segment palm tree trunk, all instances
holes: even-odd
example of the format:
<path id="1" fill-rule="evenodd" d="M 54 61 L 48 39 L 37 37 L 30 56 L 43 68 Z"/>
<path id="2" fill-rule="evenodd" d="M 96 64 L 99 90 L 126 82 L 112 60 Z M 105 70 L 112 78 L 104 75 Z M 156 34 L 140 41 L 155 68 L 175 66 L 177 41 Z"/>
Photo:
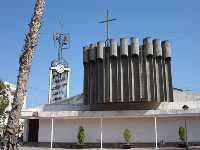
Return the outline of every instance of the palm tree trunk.
<path id="1" fill-rule="evenodd" d="M 8 122 L 7 125 L 5 133 L 5 137 L 6 137 L 8 141 L 7 144 L 7 150 L 16 150 L 17 148 L 17 137 L 19 126 L 19 122 L 21 110 L 23 105 L 25 96 L 27 91 L 27 86 L 28 78 L 31 66 L 34 50 L 37 45 L 39 31 L 41 26 L 43 13 L 44 12 L 45 0 L 36 0 L 35 8 L 34 9 L 34 13 L 31 19 L 31 21 L 29 25 L 29 31 L 26 35 L 25 42 L 19 61 L 20 66 L 19 67 L 19 73 L 17 81 L 17 86 L 12 105 L 12 108 L 9 114 Z"/>

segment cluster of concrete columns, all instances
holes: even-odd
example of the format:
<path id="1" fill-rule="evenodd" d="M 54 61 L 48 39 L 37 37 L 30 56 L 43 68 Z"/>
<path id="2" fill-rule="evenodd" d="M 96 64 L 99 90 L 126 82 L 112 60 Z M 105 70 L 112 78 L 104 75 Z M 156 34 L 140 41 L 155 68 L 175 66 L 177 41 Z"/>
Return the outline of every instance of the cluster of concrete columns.
<path id="1" fill-rule="evenodd" d="M 169 41 L 162 41 L 158 39 L 145 38 L 142 45 L 139 44 L 139 40 L 135 37 L 131 37 L 129 45 L 127 38 L 121 38 L 119 44 L 117 40 L 113 39 L 110 40 L 110 45 L 106 47 L 104 42 L 97 42 L 97 44 L 91 44 L 83 48 L 84 79 L 84 100 L 85 104 L 95 105 L 99 103 L 126 102 L 149 101 L 156 101 L 160 102 L 165 101 L 173 101 L 173 90 L 172 86 L 171 65 L 171 46 Z"/>

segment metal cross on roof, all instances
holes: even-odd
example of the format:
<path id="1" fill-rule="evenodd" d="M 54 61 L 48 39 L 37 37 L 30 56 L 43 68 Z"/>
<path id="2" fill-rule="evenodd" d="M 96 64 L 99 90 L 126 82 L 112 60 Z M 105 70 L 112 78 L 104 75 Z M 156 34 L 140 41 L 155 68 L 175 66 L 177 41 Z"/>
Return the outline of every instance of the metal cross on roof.
<path id="1" fill-rule="evenodd" d="M 109 41 L 109 22 L 117 20 L 116 18 L 109 19 L 109 11 L 107 8 L 107 15 L 105 20 L 98 23 L 106 23 L 106 36 L 107 34 L 106 41 L 106 45 L 108 45 Z"/>

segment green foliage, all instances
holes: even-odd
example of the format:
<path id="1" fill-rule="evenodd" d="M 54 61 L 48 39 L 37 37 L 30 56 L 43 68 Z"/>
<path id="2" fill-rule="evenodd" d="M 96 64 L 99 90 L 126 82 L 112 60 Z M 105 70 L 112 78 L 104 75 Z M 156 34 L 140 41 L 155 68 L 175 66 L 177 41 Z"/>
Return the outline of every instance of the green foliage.
<path id="1" fill-rule="evenodd" d="M 83 145 L 85 141 L 85 132 L 83 127 L 81 126 L 80 125 L 77 137 L 78 141 L 78 143 L 79 145 Z"/>
<path id="2" fill-rule="evenodd" d="M 182 142 L 186 141 L 185 140 L 185 128 L 181 127 L 179 127 L 179 138 L 181 141 Z"/>
<path id="3" fill-rule="evenodd" d="M 128 145 L 131 141 L 132 135 L 129 129 L 126 128 L 123 133 L 123 136 L 125 140 L 127 143 Z"/>
<path id="4" fill-rule="evenodd" d="M 4 84 L 1 80 L 0 83 L 0 129 L 4 129 L 5 127 L 5 120 L 7 116 L 6 112 L 5 111 L 6 108 L 9 104 L 9 95 L 8 97 L 9 86 Z"/>
<path id="5" fill-rule="evenodd" d="M 5 112 L 5 108 L 9 105 L 9 97 L 8 96 L 9 86 L 5 85 L 1 80 L 0 82 L 0 115 Z"/>
<path id="6" fill-rule="evenodd" d="M 0 130 L 4 129 L 6 124 L 5 119 L 6 121 L 7 115 L 6 113 L 2 113 L 0 116 Z"/>

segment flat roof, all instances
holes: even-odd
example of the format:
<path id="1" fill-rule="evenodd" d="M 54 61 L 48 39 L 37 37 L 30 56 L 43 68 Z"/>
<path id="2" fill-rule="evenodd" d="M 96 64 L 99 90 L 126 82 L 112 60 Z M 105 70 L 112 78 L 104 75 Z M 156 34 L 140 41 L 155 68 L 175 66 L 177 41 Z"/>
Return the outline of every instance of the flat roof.
<path id="1" fill-rule="evenodd" d="M 190 109 L 186 111 L 182 110 L 130 110 L 110 111 L 50 111 L 39 111 L 29 110 L 25 110 L 21 112 L 21 118 L 24 119 L 32 119 L 37 118 L 41 119 L 50 118 L 64 119 L 83 118 L 136 118 L 143 117 L 141 118 L 154 117 L 195 117 L 200 117 L 200 109 Z"/>

